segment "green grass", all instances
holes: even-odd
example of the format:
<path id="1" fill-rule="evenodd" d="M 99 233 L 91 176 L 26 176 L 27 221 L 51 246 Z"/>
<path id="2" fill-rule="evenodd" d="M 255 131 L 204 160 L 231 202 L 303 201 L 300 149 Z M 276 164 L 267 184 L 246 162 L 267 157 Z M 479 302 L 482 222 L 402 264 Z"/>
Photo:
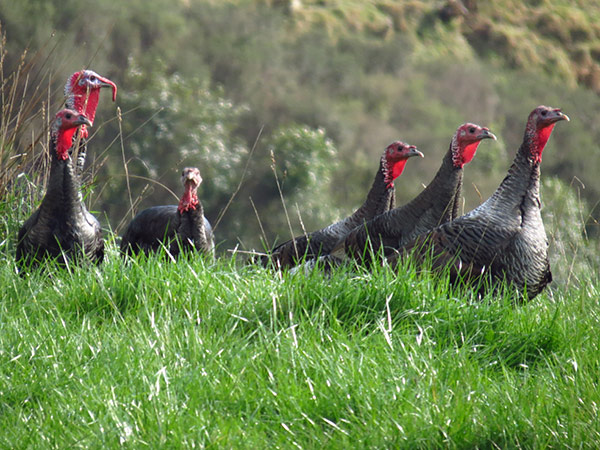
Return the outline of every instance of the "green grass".
<path id="1" fill-rule="evenodd" d="M 116 448 L 188 448 L 194 446 L 216 448 L 512 448 L 598 448 L 600 443 L 598 376 L 600 293 L 596 279 L 568 291 L 558 286 L 523 305 L 514 305 L 507 293 L 476 299 L 467 290 L 450 288 L 445 280 L 404 266 L 396 277 L 387 267 L 373 272 L 340 270 L 327 279 L 320 272 L 296 275 L 273 273 L 258 267 L 240 266 L 227 259 L 211 263 L 198 258 L 171 263 L 165 257 L 150 257 L 124 265 L 112 246 L 103 267 L 53 271 L 51 279 L 39 273 L 20 279 L 5 245 L 0 278 L 0 448 Z"/>

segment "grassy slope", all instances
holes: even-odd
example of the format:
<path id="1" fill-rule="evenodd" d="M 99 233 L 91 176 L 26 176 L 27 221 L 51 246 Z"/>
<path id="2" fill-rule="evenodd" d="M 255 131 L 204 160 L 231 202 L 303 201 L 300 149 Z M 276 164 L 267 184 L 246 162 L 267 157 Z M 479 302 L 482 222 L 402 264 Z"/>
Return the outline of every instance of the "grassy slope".
<path id="1" fill-rule="evenodd" d="M 155 258 L 125 267 L 113 252 L 101 269 L 56 273 L 51 281 L 39 275 L 20 280 L 9 257 L 0 271 L 1 294 L 0 315 L 0 447 L 116 447 L 121 443 L 131 447 L 190 447 L 195 442 L 208 446 L 249 448 L 282 447 L 422 447 L 539 447 L 600 446 L 598 370 L 599 293 L 596 281 L 568 291 L 557 289 L 552 297 L 544 294 L 524 306 L 513 306 L 507 297 L 497 296 L 477 301 L 466 292 L 449 290 L 444 281 L 406 268 L 396 277 L 386 269 L 373 274 L 340 272 L 324 282 L 321 275 L 281 276 L 253 267 L 236 268 L 226 260 L 206 266 L 202 260 L 180 261 L 175 265 Z"/>

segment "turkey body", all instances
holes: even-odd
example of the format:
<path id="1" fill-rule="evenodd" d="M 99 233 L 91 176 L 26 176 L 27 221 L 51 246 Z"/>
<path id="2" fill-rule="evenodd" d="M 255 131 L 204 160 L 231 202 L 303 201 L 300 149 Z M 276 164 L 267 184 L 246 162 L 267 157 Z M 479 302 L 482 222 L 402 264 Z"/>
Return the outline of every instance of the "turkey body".
<path id="1" fill-rule="evenodd" d="M 454 136 L 436 175 L 426 188 L 414 199 L 401 207 L 389 210 L 373 218 L 364 224 L 349 231 L 335 247 L 332 253 L 333 258 L 340 260 L 352 258 L 362 263 L 372 263 L 372 257 L 382 250 L 385 256 L 393 255 L 394 251 L 418 236 L 431 230 L 437 226 L 458 217 L 462 186 L 464 158 L 462 154 L 469 145 L 474 146 L 472 155 L 481 139 L 497 139 L 488 129 L 474 124 L 467 123 L 460 126 Z"/>
<path id="2" fill-rule="evenodd" d="M 122 238 L 120 250 L 127 254 L 142 252 L 147 253 L 159 251 L 166 247 L 173 256 L 178 256 L 181 250 L 195 250 L 214 255 L 214 237 L 210 223 L 204 216 L 201 208 L 180 213 L 177 205 L 165 205 L 148 208 L 136 215 L 127 228 Z"/>
<path id="3" fill-rule="evenodd" d="M 262 259 L 263 266 L 267 266 L 270 260 L 277 266 L 283 268 L 292 267 L 307 259 L 329 254 L 338 242 L 342 239 L 352 230 L 369 220 L 393 208 L 395 203 L 395 197 L 393 179 L 401 174 L 407 159 L 413 156 L 424 156 L 414 146 L 410 146 L 402 142 L 398 141 L 388 146 L 381 159 L 380 166 L 376 174 L 371 188 L 364 203 L 351 215 L 337 222 L 319 230 L 295 238 L 281 244 L 273 249 L 270 256 Z"/>
<path id="4" fill-rule="evenodd" d="M 451 158 L 448 153 L 444 159 L 442 166 L 432 181 L 415 199 L 399 208 L 392 209 L 374 218 L 361 226 L 350 229 L 333 252 L 333 256 L 345 258 L 348 256 L 360 262 L 370 262 L 372 254 L 377 253 L 382 246 L 385 256 L 389 255 L 403 244 L 441 224 L 456 218 L 458 212 L 463 173 L 462 169 L 455 169 L 452 164 Z"/>
<path id="5" fill-rule="evenodd" d="M 452 281 L 481 281 L 481 290 L 497 286 L 503 279 L 515 287 L 519 293 L 525 292 L 530 300 L 540 293 L 552 280 L 548 254 L 548 242 L 541 214 L 539 187 L 541 153 L 555 122 L 559 120 L 568 120 L 567 116 L 556 110 L 546 107 L 539 107 L 531 113 L 524 139 L 506 176 L 494 194 L 476 209 L 448 223 L 443 224 L 429 233 L 419 237 L 402 248 L 401 252 L 390 257 L 389 261 L 394 265 L 402 254 L 411 253 L 420 262 L 430 258 L 434 268 L 449 267 Z M 539 134 L 545 134 L 545 140 L 540 144 Z M 532 131 L 537 125 L 539 133 Z M 535 124 L 536 117 L 541 123 Z"/>
<path id="6" fill-rule="evenodd" d="M 16 259 L 20 269 L 38 266 L 43 260 L 56 258 L 59 263 L 64 265 L 84 259 L 88 259 L 97 264 L 102 262 L 104 254 L 104 243 L 99 222 L 86 208 L 81 198 L 79 180 L 75 173 L 71 157 L 63 159 L 56 156 L 56 135 L 51 139 L 51 167 L 47 191 L 39 207 L 25 222 L 19 231 L 16 254 Z"/>

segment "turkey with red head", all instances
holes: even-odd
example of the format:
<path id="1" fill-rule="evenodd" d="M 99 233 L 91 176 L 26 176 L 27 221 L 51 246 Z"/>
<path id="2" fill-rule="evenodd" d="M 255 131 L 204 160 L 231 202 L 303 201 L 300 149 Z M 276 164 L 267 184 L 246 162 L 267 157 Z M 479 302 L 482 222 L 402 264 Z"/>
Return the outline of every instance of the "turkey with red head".
<path id="1" fill-rule="evenodd" d="M 55 258 L 64 265 L 71 261 L 78 261 L 83 255 L 97 264 L 103 260 L 104 246 L 99 221 L 89 213 L 81 199 L 79 179 L 75 174 L 72 160 L 69 154 L 74 135 L 79 127 L 92 125 L 86 116 L 69 109 L 63 109 L 57 113 L 52 127 L 50 142 L 51 164 L 47 190 L 39 208 L 25 222 L 19 231 L 16 254 L 17 263 L 21 270 L 36 266 L 46 259 Z"/>
<path id="2" fill-rule="evenodd" d="M 392 254 L 394 250 L 418 236 L 445 222 L 450 221 L 458 216 L 464 165 L 472 160 L 480 143 L 484 139 L 496 140 L 496 136 L 487 128 L 471 123 L 466 123 L 458 127 L 453 136 L 448 150 L 436 175 L 427 187 L 415 198 L 404 206 L 393 209 L 377 216 L 365 224 L 351 230 L 336 246 L 332 253 L 332 259 L 342 259 L 353 258 L 362 262 L 369 262 L 372 255 L 377 253 L 382 246 L 386 255 Z"/>
<path id="3" fill-rule="evenodd" d="M 274 248 L 269 256 L 262 259 L 263 265 L 268 265 L 270 259 L 276 267 L 286 268 L 293 267 L 305 259 L 329 254 L 337 242 L 351 230 L 376 216 L 380 215 L 394 206 L 394 181 L 403 171 L 407 160 L 414 156 L 424 157 L 422 153 L 414 146 L 396 140 L 388 146 L 381 157 L 380 166 L 370 190 L 364 203 L 350 216 L 324 228 L 292 239 Z"/>
<path id="4" fill-rule="evenodd" d="M 548 243 L 540 211 L 541 205 L 539 191 L 540 165 L 544 148 L 556 123 L 570 118 L 558 109 L 540 105 L 529 114 L 523 141 L 505 178 L 492 196 L 477 208 L 463 216 L 441 226 L 403 247 L 400 253 L 390 257 L 389 261 L 394 265 L 401 254 L 413 252 L 419 262 L 431 256 L 435 269 L 450 265 L 451 280 L 473 281 L 483 276 L 492 281 L 492 286 L 504 280 L 516 287 L 521 294 L 524 290 L 530 300 L 540 293 L 552 279 L 547 251 Z"/>
<path id="5" fill-rule="evenodd" d="M 117 86 L 110 80 L 97 74 L 97 73 L 91 70 L 83 70 L 74 73 L 68 79 L 65 86 L 66 107 L 86 116 L 89 120 L 91 124 L 93 124 L 99 100 L 100 90 L 109 86 L 112 90 L 112 98 L 113 102 L 116 100 Z M 78 176 L 81 176 L 85 162 L 87 147 L 88 130 L 85 125 L 81 127 L 80 142 L 77 151 L 77 157 L 76 172 Z"/>
<path id="6" fill-rule="evenodd" d="M 141 250 L 146 253 L 167 249 L 174 256 L 178 256 L 181 251 L 198 251 L 214 256 L 214 238 L 211 225 L 204 216 L 203 207 L 197 196 L 197 190 L 202 181 L 199 169 L 195 168 L 185 168 L 182 173 L 182 181 L 184 188 L 184 193 L 178 205 L 168 205 L 151 207 L 137 214 L 129 224 L 123 235 L 120 248 L 124 255 L 138 254 Z"/>

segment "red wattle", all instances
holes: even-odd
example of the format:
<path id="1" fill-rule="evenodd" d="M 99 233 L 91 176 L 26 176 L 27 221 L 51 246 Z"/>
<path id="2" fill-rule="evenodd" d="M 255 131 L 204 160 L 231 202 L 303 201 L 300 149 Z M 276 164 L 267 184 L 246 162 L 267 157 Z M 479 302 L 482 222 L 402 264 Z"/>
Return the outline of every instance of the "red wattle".
<path id="1" fill-rule="evenodd" d="M 90 121 L 93 124 L 99 100 L 100 89 L 92 89 L 89 93 L 89 97 L 87 97 L 87 104 L 86 101 L 86 97 L 87 91 L 82 94 L 74 94 L 74 107 L 77 112 L 85 115 Z"/>
<path id="2" fill-rule="evenodd" d="M 535 147 L 533 151 L 535 160 L 536 162 L 540 162 L 542 158 L 542 153 L 549 139 L 555 125 L 554 123 L 543 128 L 539 129 L 536 135 L 536 143 Z"/>
<path id="3" fill-rule="evenodd" d="M 77 127 L 73 127 L 65 130 L 59 131 L 57 139 L 56 148 L 56 153 L 58 158 L 64 160 L 69 158 L 68 151 L 72 145 L 73 136 L 77 130 Z"/>
<path id="4" fill-rule="evenodd" d="M 477 141 L 472 143 L 465 146 L 462 153 L 462 163 L 463 165 L 468 163 L 472 160 L 481 141 Z"/>
<path id="5" fill-rule="evenodd" d="M 190 209 L 195 209 L 198 204 L 198 200 L 197 196 L 193 191 L 192 185 L 186 185 L 185 190 L 178 207 L 178 212 L 182 213 Z"/>
<path id="6" fill-rule="evenodd" d="M 405 167 L 407 160 L 403 160 L 397 162 L 392 165 L 391 180 L 392 183 L 395 179 L 401 175 Z"/>

